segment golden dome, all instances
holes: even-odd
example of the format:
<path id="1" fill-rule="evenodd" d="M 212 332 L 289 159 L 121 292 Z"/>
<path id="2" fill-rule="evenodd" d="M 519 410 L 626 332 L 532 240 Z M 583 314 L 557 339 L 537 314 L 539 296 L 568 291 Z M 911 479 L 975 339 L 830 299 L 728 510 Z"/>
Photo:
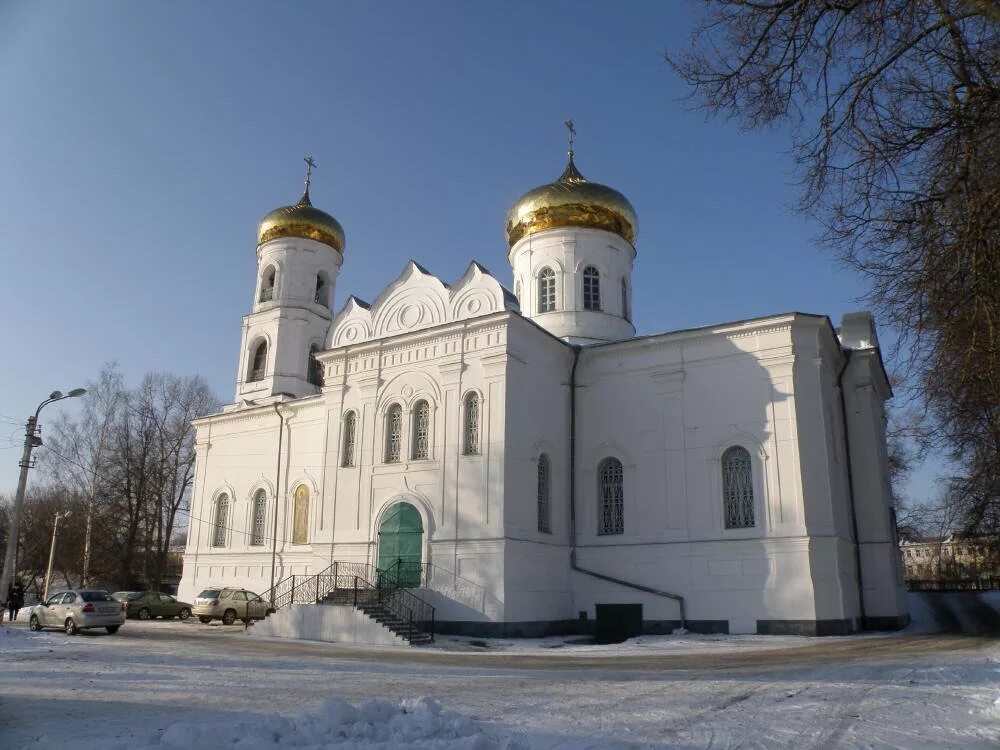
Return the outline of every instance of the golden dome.
<path id="1" fill-rule="evenodd" d="M 258 235 L 258 245 L 283 237 L 297 237 L 315 240 L 333 247 L 342 253 L 345 245 L 345 233 L 339 222 L 327 213 L 312 206 L 307 187 L 297 204 L 278 208 L 267 214 L 259 224 Z"/>
<path id="2" fill-rule="evenodd" d="M 637 235 L 637 217 L 632 206 L 625 196 L 610 187 L 587 181 L 574 165 L 572 151 L 566 169 L 557 181 L 534 189 L 522 196 L 508 214 L 506 226 L 507 241 L 511 247 L 524 237 L 551 228 L 573 226 L 601 229 L 617 234 L 633 245 Z"/>

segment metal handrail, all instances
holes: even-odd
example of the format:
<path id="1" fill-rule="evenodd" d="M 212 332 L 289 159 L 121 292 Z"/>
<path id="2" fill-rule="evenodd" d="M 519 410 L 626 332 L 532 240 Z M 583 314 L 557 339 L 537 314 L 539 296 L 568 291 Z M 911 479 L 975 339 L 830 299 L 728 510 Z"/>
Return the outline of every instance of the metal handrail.
<path id="1" fill-rule="evenodd" d="M 340 591 L 353 591 L 353 607 L 363 609 L 378 606 L 406 624 L 402 637 L 409 641 L 421 633 L 427 633 L 433 641 L 435 625 L 435 607 L 406 589 L 405 584 L 413 584 L 413 565 L 419 567 L 417 582 L 422 582 L 429 567 L 416 563 L 411 564 L 398 561 L 384 571 L 365 563 L 336 561 L 318 574 L 286 576 L 261 597 L 270 602 L 270 612 L 295 603 L 318 603 L 327 595 Z"/>

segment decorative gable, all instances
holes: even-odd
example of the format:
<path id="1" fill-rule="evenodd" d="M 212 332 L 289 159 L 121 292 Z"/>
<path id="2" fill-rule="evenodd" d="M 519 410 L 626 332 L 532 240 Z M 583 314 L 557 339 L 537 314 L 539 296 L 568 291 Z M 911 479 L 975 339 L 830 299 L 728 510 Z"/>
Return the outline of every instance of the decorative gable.
<path id="1" fill-rule="evenodd" d="M 507 290 L 482 266 L 475 262 L 471 263 L 464 274 L 451 287 L 413 261 L 409 261 L 400 276 L 388 286 L 370 306 L 352 296 L 333 320 L 327 342 L 327 348 L 333 348 L 484 315 L 506 309 L 518 311 L 517 299 Z"/>

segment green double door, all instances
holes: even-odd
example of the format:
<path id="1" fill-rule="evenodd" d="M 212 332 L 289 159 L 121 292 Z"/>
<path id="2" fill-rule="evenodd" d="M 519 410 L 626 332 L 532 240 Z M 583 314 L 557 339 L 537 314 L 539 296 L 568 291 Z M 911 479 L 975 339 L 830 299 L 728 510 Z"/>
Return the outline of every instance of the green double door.
<path id="1" fill-rule="evenodd" d="M 391 580 L 398 581 L 398 585 L 409 588 L 419 586 L 421 578 L 422 546 L 423 529 L 420 515 L 410 503 L 400 502 L 391 507 L 380 524 L 378 534 L 378 570 L 386 573 Z"/>

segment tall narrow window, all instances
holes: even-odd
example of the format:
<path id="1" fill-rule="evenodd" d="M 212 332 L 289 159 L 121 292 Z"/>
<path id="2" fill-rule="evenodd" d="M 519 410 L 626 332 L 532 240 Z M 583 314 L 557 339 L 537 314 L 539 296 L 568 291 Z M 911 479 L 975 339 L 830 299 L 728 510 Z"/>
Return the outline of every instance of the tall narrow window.
<path id="1" fill-rule="evenodd" d="M 391 463 L 399 462 L 400 458 L 401 444 L 402 410 L 400 404 L 394 404 L 387 410 L 386 421 L 386 426 L 385 463 Z"/>
<path id="2" fill-rule="evenodd" d="M 276 273 L 273 266 L 268 266 L 265 270 L 262 276 L 261 286 L 259 298 L 259 302 L 265 302 L 273 299 L 275 283 Z"/>
<path id="3" fill-rule="evenodd" d="M 598 270 L 594 266 L 589 266 L 584 269 L 583 276 L 583 301 L 585 310 L 601 310 L 600 295 L 600 278 Z"/>
<path id="4" fill-rule="evenodd" d="M 515 295 L 520 305 L 521 299 L 521 282 L 518 280 L 515 285 Z"/>
<path id="5" fill-rule="evenodd" d="M 265 490 L 261 489 L 255 493 L 252 506 L 252 520 L 251 527 L 250 544 L 255 546 L 264 544 L 265 536 L 266 502 L 266 494 Z"/>
<path id="6" fill-rule="evenodd" d="M 721 460 L 725 525 L 726 529 L 751 528 L 755 526 L 751 460 L 749 452 L 741 446 L 733 446 L 726 450 Z"/>
<path id="7" fill-rule="evenodd" d="M 556 310 L 556 280 L 554 271 L 550 268 L 545 268 L 540 274 L 538 278 L 538 311 L 542 313 Z"/>
<path id="8" fill-rule="evenodd" d="M 320 350 L 319 346 L 314 344 L 310 347 L 308 365 L 308 380 L 310 384 L 320 387 L 323 387 L 323 366 L 317 359 L 316 355 Z"/>
<path id="9" fill-rule="evenodd" d="M 308 486 L 303 484 L 297 487 L 294 494 L 293 513 L 293 523 L 292 544 L 304 544 L 308 543 L 308 527 L 310 494 Z"/>
<path id="10" fill-rule="evenodd" d="M 598 470 L 599 490 L 599 497 L 600 501 L 598 533 L 602 535 L 619 535 L 624 533 L 623 466 L 617 458 L 606 458 L 601 463 Z"/>
<path id="11" fill-rule="evenodd" d="M 631 322 L 631 312 L 629 304 L 627 281 L 622 277 L 621 284 L 621 296 L 622 314 L 626 321 Z"/>
<path id="12" fill-rule="evenodd" d="M 351 467 L 355 465 L 355 461 L 354 456 L 355 452 L 356 430 L 357 417 L 356 412 L 350 410 L 345 417 L 344 422 L 343 438 L 342 459 L 342 466 L 347 467 Z"/>
<path id="13" fill-rule="evenodd" d="M 469 392 L 464 399 L 463 452 L 467 455 L 480 454 L 480 399 L 478 394 L 474 392 Z"/>
<path id="14" fill-rule="evenodd" d="M 539 456 L 537 470 L 537 517 L 538 531 L 544 533 L 551 533 L 550 514 L 550 464 L 548 456 L 544 453 Z"/>
<path id="15" fill-rule="evenodd" d="M 427 401 L 421 400 L 416 403 L 413 409 L 412 424 L 412 459 L 417 460 L 429 458 L 429 405 Z"/>
<path id="16" fill-rule="evenodd" d="M 249 382 L 258 381 L 263 379 L 265 375 L 267 359 L 267 342 L 261 341 L 255 348 L 252 355 L 247 380 Z"/>
<path id="17" fill-rule="evenodd" d="M 321 275 L 317 275 L 315 289 L 314 301 L 319 304 L 326 305 L 326 283 L 324 277 Z"/>
<path id="18" fill-rule="evenodd" d="M 216 503 L 214 525 L 212 539 L 212 547 L 224 547 L 226 542 L 226 535 L 228 519 L 229 501 L 228 495 L 224 493 L 218 496 Z"/>

